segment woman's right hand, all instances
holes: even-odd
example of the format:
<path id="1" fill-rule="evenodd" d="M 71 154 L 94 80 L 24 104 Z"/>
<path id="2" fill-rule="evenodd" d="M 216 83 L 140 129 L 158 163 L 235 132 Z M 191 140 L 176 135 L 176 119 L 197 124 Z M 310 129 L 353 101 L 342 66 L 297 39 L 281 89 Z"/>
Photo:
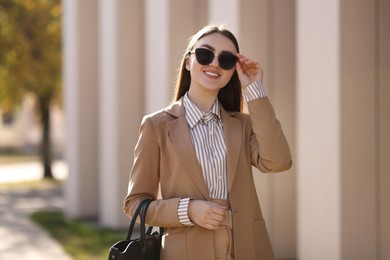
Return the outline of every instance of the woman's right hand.
<path id="1" fill-rule="evenodd" d="M 213 202 L 200 200 L 191 200 L 188 207 L 188 215 L 193 223 L 204 228 L 212 230 L 216 230 L 220 225 L 220 224 L 228 214 L 228 208 Z"/>

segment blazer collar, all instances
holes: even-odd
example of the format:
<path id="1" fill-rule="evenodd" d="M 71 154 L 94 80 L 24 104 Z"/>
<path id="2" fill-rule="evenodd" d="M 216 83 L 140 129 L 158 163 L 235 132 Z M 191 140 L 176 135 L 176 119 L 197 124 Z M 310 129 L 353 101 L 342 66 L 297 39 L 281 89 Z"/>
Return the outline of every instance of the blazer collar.
<path id="1" fill-rule="evenodd" d="M 177 118 L 167 123 L 168 132 L 174 148 L 179 159 L 187 170 L 205 200 L 210 200 L 208 189 L 203 177 L 201 168 L 199 164 L 197 159 L 195 150 L 193 146 L 185 113 L 184 105 L 181 99 L 164 109 L 165 111 L 174 117 Z"/>
<path id="2" fill-rule="evenodd" d="M 221 116 L 223 124 L 225 143 L 226 143 L 227 157 L 227 167 L 228 189 L 230 195 L 233 184 L 235 175 L 237 171 L 237 167 L 240 151 L 241 143 L 243 139 L 242 136 L 242 121 L 233 116 L 239 112 L 234 112 L 226 111 L 221 105 Z"/>
<path id="3" fill-rule="evenodd" d="M 166 109 L 165 107 L 165 112 L 166 112 L 171 115 L 175 117 L 178 117 L 185 116 L 185 111 L 183 103 L 182 98 L 177 101 L 173 103 L 169 106 Z"/>

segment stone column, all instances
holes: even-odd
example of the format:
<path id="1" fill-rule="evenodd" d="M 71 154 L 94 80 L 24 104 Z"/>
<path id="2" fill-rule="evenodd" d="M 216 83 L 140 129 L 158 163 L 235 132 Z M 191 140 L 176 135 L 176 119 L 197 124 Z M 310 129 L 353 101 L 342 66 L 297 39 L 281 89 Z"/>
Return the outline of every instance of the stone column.
<path id="1" fill-rule="evenodd" d="M 341 222 L 341 153 L 341 132 L 340 111 L 341 107 L 340 84 L 340 14 L 340 0 L 323 1 L 297 0 L 297 94 L 297 156 L 296 161 L 298 193 L 298 259 L 341 259 L 341 238 L 340 234 Z"/>
<path id="2" fill-rule="evenodd" d="M 75 217 L 96 217 L 98 209 L 98 127 L 97 119 L 98 103 L 97 70 L 97 1 L 93 0 L 78 1 L 74 0 L 64 0 L 63 5 L 63 36 L 64 40 L 63 49 L 64 65 L 63 69 L 64 75 L 64 102 L 66 121 L 67 138 L 65 154 L 70 173 L 65 185 L 66 207 L 66 214 Z"/>
<path id="3" fill-rule="evenodd" d="M 235 35 L 239 40 L 240 36 L 240 32 L 239 28 L 240 20 L 240 1 L 236 0 L 209 0 L 208 2 L 209 16 L 209 20 L 211 23 L 226 24 L 229 28 Z"/>
<path id="4" fill-rule="evenodd" d="M 281 123 L 289 143 L 293 158 L 293 168 L 286 172 L 275 174 L 263 174 L 256 170 L 254 176 L 260 201 L 275 254 L 277 259 L 296 259 L 296 185 L 295 164 L 297 160 L 295 154 L 295 130 L 296 126 L 295 93 L 295 1 L 277 0 L 249 0 L 240 2 L 240 26 L 241 52 L 245 55 L 260 61 L 264 71 L 264 84 L 277 116 Z"/>
<path id="5" fill-rule="evenodd" d="M 169 61 L 170 57 L 169 42 L 170 38 L 169 21 L 169 16 L 170 16 L 168 0 L 162 0 L 158 1 L 150 0 L 145 0 L 145 72 L 145 113 L 151 113 L 167 106 L 171 98 L 171 88 L 169 76 Z"/>
<path id="6" fill-rule="evenodd" d="M 298 72 L 297 99 L 298 192 L 298 259 L 382 259 L 386 259 L 386 249 L 384 236 L 388 235 L 388 228 L 382 218 L 389 215 L 389 208 L 384 201 L 389 183 L 383 172 L 388 168 L 383 158 L 389 151 L 381 144 L 388 142 L 388 136 L 382 131 L 388 127 L 385 118 L 386 105 L 383 98 L 388 97 L 388 91 L 384 90 L 384 84 L 388 84 L 388 79 L 380 71 L 386 71 L 388 54 L 382 45 L 388 38 L 388 33 L 380 29 L 385 27 L 387 14 L 380 8 L 378 1 L 344 1 L 336 0 L 324 2 L 300 0 L 297 5 L 297 46 Z"/>
<path id="7" fill-rule="evenodd" d="M 389 47 L 390 33 L 388 29 L 390 25 L 390 6 L 388 1 L 342 1 L 341 7 L 342 23 L 341 43 L 342 49 L 342 83 L 343 109 L 342 113 L 343 131 L 343 161 L 343 187 L 342 228 L 343 248 L 342 255 L 343 259 L 386 259 L 390 257 L 389 244 L 390 226 L 387 220 L 390 215 L 389 191 L 390 183 L 388 176 L 390 163 L 388 159 L 390 154 L 389 144 L 390 108 L 389 104 L 390 96 L 389 88 L 390 84 L 390 56 Z"/>
<path id="8" fill-rule="evenodd" d="M 378 259 L 383 260 L 390 259 L 390 248 L 389 244 L 390 238 L 390 173 L 390 102 L 390 47 L 390 1 L 384 0 L 379 0 L 377 8 L 378 15 L 377 16 L 379 28 L 378 29 L 379 36 L 378 51 L 378 57 L 379 69 L 378 74 L 379 78 L 378 82 L 379 86 L 379 90 L 377 94 L 378 114 L 379 128 L 376 142 L 379 146 L 379 154 L 378 160 L 379 174 L 379 180 L 378 195 L 379 199 L 378 203 L 379 209 L 379 224 L 378 228 L 380 241 L 378 246 L 379 250 Z"/>
<path id="9" fill-rule="evenodd" d="M 144 44 L 144 1 L 122 1 L 100 0 L 99 5 L 99 90 L 99 158 L 99 175 L 100 179 L 99 188 L 99 211 L 100 223 L 104 226 L 115 228 L 127 226 L 129 220 L 123 212 L 123 201 L 127 193 L 128 179 L 133 160 L 133 152 L 138 136 L 138 131 L 144 109 L 144 63 L 145 59 Z"/>
<path id="10" fill-rule="evenodd" d="M 163 0 L 159 1 L 151 0 L 146 0 L 145 5 L 146 51 L 146 62 L 145 66 L 147 73 L 145 80 L 146 95 L 145 96 L 145 112 L 150 113 L 166 107 L 172 100 L 176 81 L 177 72 L 189 38 L 207 23 L 207 5 L 206 0 Z"/>
<path id="11" fill-rule="evenodd" d="M 207 24 L 207 17 L 208 13 L 207 4 L 207 0 L 170 0 L 169 3 L 169 31 L 168 43 L 170 56 L 169 63 L 169 94 L 174 92 L 170 90 L 175 86 L 177 74 L 185 49 L 186 48 L 190 37 L 194 34 L 201 28 Z"/>

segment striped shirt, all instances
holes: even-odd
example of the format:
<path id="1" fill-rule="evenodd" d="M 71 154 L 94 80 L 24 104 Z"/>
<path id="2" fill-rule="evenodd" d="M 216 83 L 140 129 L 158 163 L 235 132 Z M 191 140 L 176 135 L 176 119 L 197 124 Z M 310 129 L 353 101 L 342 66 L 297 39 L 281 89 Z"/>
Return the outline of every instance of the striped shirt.
<path id="1" fill-rule="evenodd" d="M 217 99 L 208 114 L 203 112 L 188 98 L 188 91 L 183 98 L 184 105 L 186 112 L 186 118 L 190 129 L 190 133 L 200 167 L 201 167 L 203 176 L 209 192 L 209 196 L 214 199 L 227 199 L 228 195 L 226 147 L 223 130 L 223 123 L 220 114 L 220 105 Z M 266 96 L 266 92 L 261 82 L 254 82 L 242 91 L 243 97 L 246 102 Z M 178 210 L 178 217 L 181 224 L 188 226 L 194 225 L 188 217 L 188 212 L 189 198 L 182 198 L 179 203 Z"/>
<path id="2" fill-rule="evenodd" d="M 210 197 L 214 199 L 227 199 L 227 187 L 226 164 L 226 145 L 224 140 L 223 125 L 220 116 L 219 102 L 216 100 L 211 110 L 207 113 L 202 112 L 195 104 L 191 102 L 187 92 L 183 99 L 185 110 L 186 108 L 186 117 L 190 129 L 190 133 L 200 167 L 201 167 L 204 179 L 208 189 Z"/>

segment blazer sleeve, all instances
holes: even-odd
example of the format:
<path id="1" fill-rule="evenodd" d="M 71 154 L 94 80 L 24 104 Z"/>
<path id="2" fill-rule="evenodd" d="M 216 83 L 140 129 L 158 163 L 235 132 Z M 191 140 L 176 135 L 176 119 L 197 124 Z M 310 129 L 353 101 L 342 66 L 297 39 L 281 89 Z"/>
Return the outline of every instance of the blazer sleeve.
<path id="1" fill-rule="evenodd" d="M 252 132 L 251 130 L 250 142 L 251 164 L 263 172 L 278 172 L 288 170 L 292 165 L 292 159 L 289 146 L 286 138 L 282 130 L 281 125 L 276 116 L 268 97 L 263 97 L 248 102 L 248 108 L 250 117 Z"/>
<path id="2" fill-rule="evenodd" d="M 152 119 L 149 117 L 144 117 L 140 127 L 140 131 L 139 138 L 134 151 L 134 162 L 130 174 L 128 186 L 128 193 L 124 201 L 124 212 L 130 217 L 132 217 L 139 202 L 146 198 L 151 198 L 155 200 L 150 205 L 147 212 L 146 221 L 147 225 L 169 227 L 181 226 L 177 214 L 178 205 L 180 198 L 162 199 L 157 199 L 159 186 L 160 146 L 154 130 L 153 129 Z"/>

